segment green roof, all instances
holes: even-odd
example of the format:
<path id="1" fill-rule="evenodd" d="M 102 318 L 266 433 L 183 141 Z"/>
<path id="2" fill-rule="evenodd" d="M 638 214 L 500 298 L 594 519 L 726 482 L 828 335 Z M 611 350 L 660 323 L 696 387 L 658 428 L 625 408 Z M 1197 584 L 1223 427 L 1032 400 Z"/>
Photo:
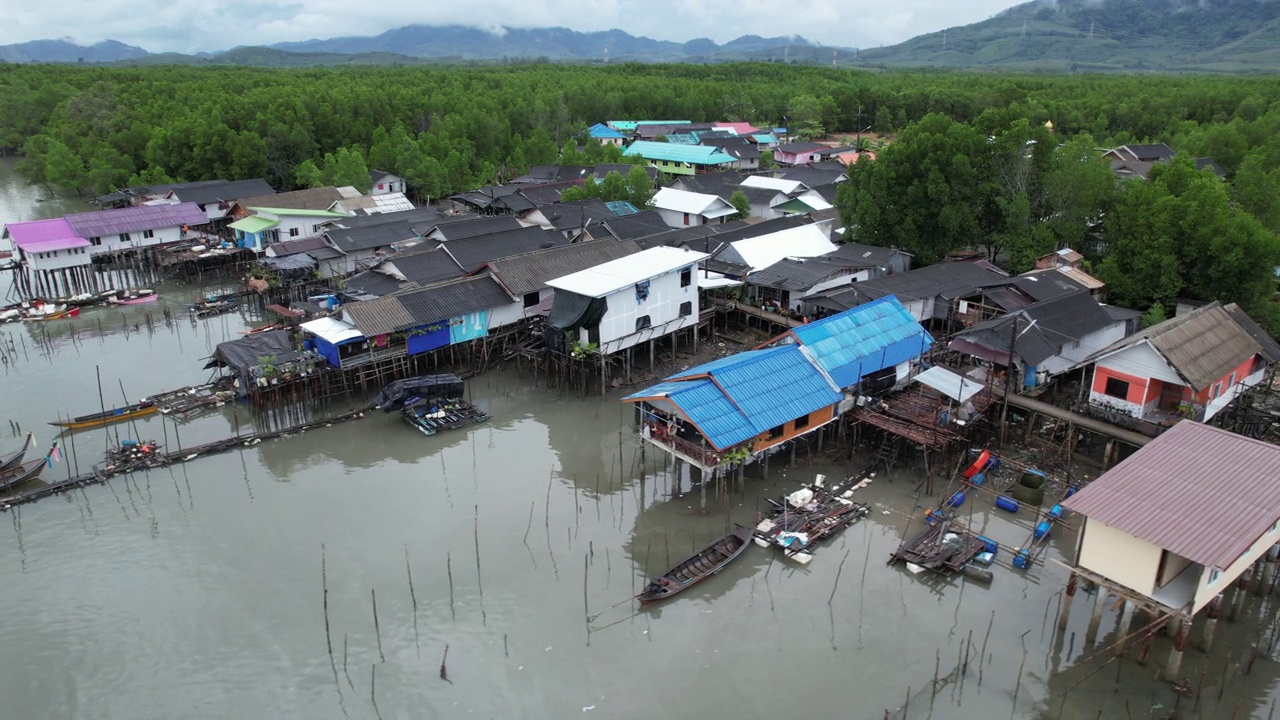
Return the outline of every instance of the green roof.
<path id="1" fill-rule="evenodd" d="M 336 218 L 343 217 L 348 217 L 349 214 L 324 210 L 298 209 L 290 208 L 252 207 L 248 209 L 258 212 L 263 212 L 270 213 L 277 216 L 304 216 Z"/>
<path id="2" fill-rule="evenodd" d="M 624 150 L 623 155 L 628 156 L 638 155 L 649 160 L 661 160 L 671 162 L 679 162 L 703 165 L 715 165 L 736 162 L 734 158 L 716 147 L 697 145 L 687 145 L 646 141 L 636 141 Z"/>
<path id="3" fill-rule="evenodd" d="M 669 121 L 659 120 L 625 121 L 627 120 L 612 120 L 606 122 L 606 125 L 620 132 L 631 132 L 636 130 L 639 125 L 674 125 L 691 124 L 690 120 L 673 120 Z"/>
<path id="4" fill-rule="evenodd" d="M 275 226 L 279 221 L 256 216 L 250 216 L 230 224 L 229 227 L 247 234 L 257 233 Z"/>

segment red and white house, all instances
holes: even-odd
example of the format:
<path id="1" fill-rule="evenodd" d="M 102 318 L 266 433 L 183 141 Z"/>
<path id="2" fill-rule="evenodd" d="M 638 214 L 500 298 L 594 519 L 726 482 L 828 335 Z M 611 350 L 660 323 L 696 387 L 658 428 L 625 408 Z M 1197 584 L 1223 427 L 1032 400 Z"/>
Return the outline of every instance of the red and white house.
<path id="1" fill-rule="evenodd" d="M 1273 352 L 1260 344 L 1256 325 L 1234 306 L 1224 307 L 1215 302 L 1153 326 L 1114 344 L 1097 354 L 1090 394 L 1091 404 L 1155 423 L 1165 423 L 1182 417 L 1206 422 L 1247 389 L 1261 382 Z"/>

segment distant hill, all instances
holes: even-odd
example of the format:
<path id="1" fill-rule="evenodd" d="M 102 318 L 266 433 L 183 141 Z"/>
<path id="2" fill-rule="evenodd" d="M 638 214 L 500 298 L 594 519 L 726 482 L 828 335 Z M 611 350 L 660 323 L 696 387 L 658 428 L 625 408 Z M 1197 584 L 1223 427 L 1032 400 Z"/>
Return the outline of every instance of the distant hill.
<path id="1" fill-rule="evenodd" d="M 904 67 L 987 68 L 1033 71 L 1274 72 L 1280 65 L 1280 2 L 1264 0 L 1034 0 L 1009 9 L 985 21 L 916 37 L 897 45 L 858 52 L 856 64 Z"/>
<path id="2" fill-rule="evenodd" d="M 349 64 L 408 64 L 429 62 L 496 61 L 507 59 L 543 59 L 562 62 L 636 61 L 641 62 L 704 62 L 750 60 L 787 60 L 799 62 L 829 62 L 831 51 L 802 38 L 744 36 L 722 45 L 703 37 L 682 43 L 634 36 L 623 31 L 579 32 L 562 27 L 529 29 L 501 28 L 490 30 L 455 25 L 443 26 L 413 25 L 394 29 L 373 37 L 354 36 L 281 43 L 265 47 L 238 47 L 225 52 L 188 55 L 177 53 L 154 53 L 110 40 L 87 47 L 60 40 L 44 40 L 0 47 L 0 59 L 10 62 L 94 62 L 128 64 L 235 64 L 268 66 L 342 65 Z"/>
<path id="3" fill-rule="evenodd" d="M 141 48 L 128 45 L 112 40 L 108 40 L 89 46 L 81 46 L 65 40 L 37 40 L 23 43 L 0 46 L 0 61 L 18 63 L 41 62 L 71 63 L 84 62 L 110 62 L 148 56 L 149 52 Z"/>

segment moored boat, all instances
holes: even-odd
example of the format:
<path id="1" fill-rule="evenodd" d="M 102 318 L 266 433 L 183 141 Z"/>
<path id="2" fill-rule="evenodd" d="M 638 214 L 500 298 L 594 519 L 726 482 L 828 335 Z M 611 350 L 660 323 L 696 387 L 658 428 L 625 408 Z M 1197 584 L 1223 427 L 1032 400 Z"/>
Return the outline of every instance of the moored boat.
<path id="1" fill-rule="evenodd" d="M 156 405 L 148 400 L 136 404 L 79 417 L 69 420 L 48 423 L 52 425 L 70 429 L 81 429 L 97 427 L 150 414 L 157 411 Z"/>
<path id="2" fill-rule="evenodd" d="M 717 573 L 739 556 L 750 544 L 753 528 L 741 527 L 736 530 L 717 539 L 680 562 L 653 580 L 637 598 L 642 606 L 654 602 L 668 598 Z"/>
<path id="3" fill-rule="evenodd" d="M 234 311 L 238 308 L 238 302 L 234 300 L 206 300 L 195 304 L 192 308 L 193 313 L 197 318 L 202 318 L 214 316 Z"/>
<path id="4" fill-rule="evenodd" d="M 65 308 L 55 311 L 28 315 L 24 317 L 24 320 L 31 321 L 45 321 L 62 319 L 79 316 L 80 311 L 80 307 Z"/>
<path id="5" fill-rule="evenodd" d="M 51 465 L 53 460 L 58 457 L 58 442 L 54 441 L 49 450 L 48 454 L 44 457 L 5 469 L 0 470 L 0 491 L 5 491 L 38 478 L 45 468 Z"/>
<path id="6" fill-rule="evenodd" d="M 109 303 L 120 305 L 133 305 L 151 303 L 157 301 L 159 296 L 154 290 L 123 291 L 115 296 L 107 298 Z"/>
<path id="7" fill-rule="evenodd" d="M 6 456 L 0 457 L 0 472 L 3 472 L 21 464 L 24 456 L 34 442 L 34 438 L 33 433 L 28 432 L 24 444 L 18 451 Z"/>

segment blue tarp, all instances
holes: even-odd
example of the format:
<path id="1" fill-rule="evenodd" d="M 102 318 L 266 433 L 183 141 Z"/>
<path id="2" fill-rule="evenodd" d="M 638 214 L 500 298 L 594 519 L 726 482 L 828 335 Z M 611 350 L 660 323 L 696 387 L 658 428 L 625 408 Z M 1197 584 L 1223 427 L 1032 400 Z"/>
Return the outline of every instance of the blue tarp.
<path id="1" fill-rule="evenodd" d="M 452 343 L 457 344 L 487 336 L 488 332 L 488 310 L 484 310 L 451 319 L 449 323 L 450 336 Z"/>
<path id="2" fill-rule="evenodd" d="M 443 320 L 430 326 L 409 331 L 407 338 L 407 355 L 411 356 L 449 345 L 450 341 L 450 331 L 448 323 Z"/>

